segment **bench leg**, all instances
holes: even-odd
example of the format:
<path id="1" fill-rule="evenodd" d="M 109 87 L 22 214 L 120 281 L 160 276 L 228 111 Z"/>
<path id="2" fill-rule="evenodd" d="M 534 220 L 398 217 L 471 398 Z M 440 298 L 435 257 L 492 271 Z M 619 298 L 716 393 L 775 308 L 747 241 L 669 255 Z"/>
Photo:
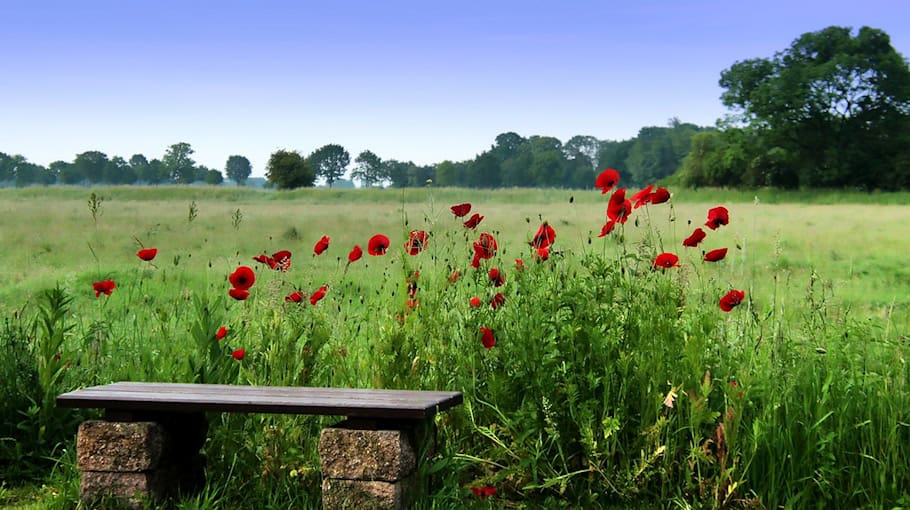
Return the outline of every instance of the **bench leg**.
<path id="1" fill-rule="evenodd" d="M 80 425 L 77 440 L 77 464 L 82 476 L 81 485 L 81 498 L 90 506 L 99 499 L 112 498 L 126 508 L 143 508 L 148 501 L 162 500 L 178 491 L 189 491 L 203 487 L 205 459 L 199 452 L 208 429 L 204 414 L 145 414 L 109 412 L 105 420 L 86 421 Z"/>
<path id="2" fill-rule="evenodd" d="M 412 505 L 417 495 L 417 471 L 418 457 L 427 454 L 427 446 L 433 441 L 421 441 L 422 438 L 431 438 L 432 423 L 400 423 L 350 419 L 321 431 L 319 449 L 323 480 L 322 495 L 324 508 L 328 510 L 347 509 L 402 509 Z"/>

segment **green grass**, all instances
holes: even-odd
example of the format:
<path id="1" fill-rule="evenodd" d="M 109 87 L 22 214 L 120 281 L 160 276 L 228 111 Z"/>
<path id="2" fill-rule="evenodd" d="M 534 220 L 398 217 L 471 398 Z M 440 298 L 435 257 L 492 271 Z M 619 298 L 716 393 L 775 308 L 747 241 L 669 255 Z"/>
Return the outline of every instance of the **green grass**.
<path id="1" fill-rule="evenodd" d="M 910 370 L 907 365 L 910 306 L 902 240 L 910 214 L 899 195 L 769 193 L 767 199 L 713 190 L 679 190 L 670 203 L 636 210 L 628 223 L 603 240 L 596 237 L 605 220 L 606 196 L 588 190 L 306 190 L 278 193 L 228 188 L 126 188 L 0 190 L 0 267 L 6 284 L 0 291 L 0 310 L 8 319 L 0 337 L 0 372 L 31 383 L 4 387 L 4 435 L 16 435 L 20 450 L 0 440 L 0 474 L 27 483 L 45 482 L 59 493 L 52 506 L 74 507 L 77 478 L 72 452 L 74 424 L 86 416 L 52 408 L 53 395 L 72 388 L 118 380 L 186 381 L 249 384 L 456 389 L 465 392 L 465 405 L 436 417 L 443 446 L 428 469 L 435 472 L 435 486 L 423 505 L 434 508 L 491 507 L 470 496 L 469 486 L 489 483 L 501 491 L 492 504 L 531 508 L 694 507 L 898 507 L 910 501 Z M 207 446 L 210 485 L 200 497 L 180 502 L 181 508 L 318 506 L 320 476 L 315 440 L 330 418 L 216 414 Z M 699 249 L 683 249 L 680 241 L 704 222 L 707 208 L 722 204 L 730 208 L 731 224 L 711 232 Z M 390 253 L 346 265 L 348 250 L 379 231 L 392 238 Z M 229 299 L 227 275 L 241 264 L 256 267 L 257 280 L 246 302 Z M 548 262 L 536 263 L 528 243 L 541 221 L 550 221 L 558 235 Z M 469 265 L 479 231 L 494 233 L 499 251 L 476 272 Z M 294 252 L 288 273 L 264 270 L 250 257 L 283 249 Z M 469 201 L 485 218 L 476 232 L 464 229 L 448 206 Z M 431 235 L 427 250 L 411 258 L 402 248 L 410 229 L 426 229 Z M 297 289 L 308 296 L 322 284 L 331 289 L 319 305 L 285 303 L 284 296 Z M 716 303 L 731 288 L 746 289 L 747 300 L 727 315 Z M 664 250 L 680 254 L 682 267 L 653 271 L 653 257 Z M 118 283 L 112 295 L 95 298 L 91 283 L 109 277 Z M 701 262 L 701 250 L 730 247 L 727 258 L 716 264 Z M 419 269 L 417 308 L 407 308 L 407 281 Z M 152 266 L 137 259 L 138 240 L 160 251 Z M 27 488 L 5 501 L 23 505 L 47 496 Z M 507 274 L 505 286 L 492 288 L 486 271 L 495 265 Z M 488 351 L 480 345 L 480 325 L 496 332 L 497 345 Z M 323 234 L 332 237 L 328 252 L 316 258 L 311 248 Z M 92 191 L 104 199 L 95 222 L 86 202 Z M 485 304 L 502 291 L 506 303 L 496 311 Z M 236 347 L 248 351 L 242 363 L 229 356 Z M 223 324 L 230 333 L 219 343 L 213 333 Z M 475 310 L 467 304 L 474 295 L 485 303 Z M 447 281 L 455 268 L 462 274 L 456 283 Z"/>

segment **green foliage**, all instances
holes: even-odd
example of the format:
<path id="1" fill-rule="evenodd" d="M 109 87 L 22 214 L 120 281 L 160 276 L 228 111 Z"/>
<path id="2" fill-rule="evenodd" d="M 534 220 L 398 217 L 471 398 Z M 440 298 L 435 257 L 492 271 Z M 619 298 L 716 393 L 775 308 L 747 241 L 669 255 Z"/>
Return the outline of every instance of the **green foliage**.
<path id="1" fill-rule="evenodd" d="M 194 152 L 189 143 L 181 142 L 172 145 L 168 148 L 162 160 L 162 165 L 170 180 L 178 184 L 188 184 L 196 181 L 196 169 L 195 162 L 191 156 Z"/>
<path id="2" fill-rule="evenodd" d="M 363 150 L 355 159 L 356 165 L 351 175 L 352 178 L 360 181 L 362 187 L 372 187 L 380 184 L 390 177 L 387 172 L 388 168 L 384 166 L 382 160 L 374 152 L 367 150 Z"/>
<path id="3" fill-rule="evenodd" d="M 314 170 L 317 177 L 325 179 L 330 188 L 335 181 L 343 176 L 347 167 L 350 163 L 350 155 L 342 146 L 335 144 L 330 144 L 320 147 L 307 157 L 307 161 Z"/>
<path id="4" fill-rule="evenodd" d="M 252 170 L 250 162 L 246 157 L 238 155 L 231 155 L 228 159 L 225 166 L 225 173 L 227 177 L 237 183 L 238 186 L 242 186 L 249 177 Z"/>
<path id="5" fill-rule="evenodd" d="M 269 182 L 273 184 L 277 189 L 293 189 L 303 187 L 310 187 L 314 185 L 315 179 L 315 175 L 314 171 L 304 158 L 296 151 L 278 150 L 271 155 L 268 162 L 266 176 Z"/>

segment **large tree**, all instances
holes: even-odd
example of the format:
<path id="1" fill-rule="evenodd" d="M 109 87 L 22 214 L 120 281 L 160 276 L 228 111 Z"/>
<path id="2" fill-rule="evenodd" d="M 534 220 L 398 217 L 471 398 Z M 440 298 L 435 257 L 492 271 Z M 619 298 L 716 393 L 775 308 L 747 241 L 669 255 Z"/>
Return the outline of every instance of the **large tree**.
<path id="1" fill-rule="evenodd" d="M 228 159 L 225 166 L 225 173 L 229 179 L 233 180 L 238 186 L 242 186 L 251 174 L 251 165 L 249 161 L 246 157 L 238 155 L 231 155 Z"/>
<path id="2" fill-rule="evenodd" d="M 350 162 L 350 154 L 342 146 L 335 144 L 329 144 L 321 147 L 308 156 L 307 160 L 315 172 L 316 176 L 325 179 L 331 189 L 334 182 L 343 176 Z"/>
<path id="3" fill-rule="evenodd" d="M 315 173 L 302 156 L 296 151 L 278 150 L 271 155 L 267 165 L 266 177 L 268 181 L 278 189 L 292 189 L 302 187 L 310 187 L 314 185 L 315 179 Z"/>
<path id="4" fill-rule="evenodd" d="M 738 62 L 721 74 L 720 84 L 725 90 L 721 100 L 737 113 L 740 124 L 755 129 L 769 150 L 787 156 L 771 185 L 811 187 L 895 187 L 895 183 L 906 182 L 906 176 L 895 175 L 907 150 L 902 134 L 910 130 L 910 71 L 904 58 L 891 46 L 889 36 L 880 30 L 863 26 L 855 35 L 847 27 L 829 27 L 819 31 L 803 34 L 788 48 L 769 58 L 758 58 Z"/>
<path id="5" fill-rule="evenodd" d="M 189 143 L 181 142 L 170 146 L 162 159 L 162 163 L 171 179 L 178 184 L 189 184 L 195 181 L 197 176 L 195 162 L 191 157 L 194 152 Z"/>
<path id="6" fill-rule="evenodd" d="M 381 185 L 382 181 L 388 178 L 387 171 L 381 159 L 374 153 L 368 150 L 364 150 L 359 154 L 355 160 L 356 166 L 352 173 L 352 178 L 359 180 L 362 187 L 371 187 L 375 185 Z"/>
<path id="7" fill-rule="evenodd" d="M 98 183 L 103 180 L 104 168 L 108 161 L 107 155 L 99 151 L 87 151 L 77 155 L 74 161 L 75 173 L 80 175 L 91 183 Z"/>

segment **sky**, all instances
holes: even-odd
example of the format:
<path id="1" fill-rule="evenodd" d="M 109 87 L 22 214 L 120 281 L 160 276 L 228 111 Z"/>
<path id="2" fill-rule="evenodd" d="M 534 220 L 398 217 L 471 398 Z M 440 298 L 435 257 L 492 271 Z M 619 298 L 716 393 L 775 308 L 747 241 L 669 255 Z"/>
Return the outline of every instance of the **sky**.
<path id="1" fill-rule="evenodd" d="M 564 142 L 576 134 L 608 140 L 629 139 L 643 126 L 665 126 L 672 117 L 707 127 L 728 113 L 720 100 L 719 74 L 738 60 L 774 56 L 800 35 L 833 25 L 884 29 L 898 52 L 910 57 L 910 2 L 903 0 L 846 0 L 536 1 L 475 1 L 105 0 L 0 0 L 0 152 L 21 155 L 42 166 L 57 160 L 72 161 L 78 153 L 93 149 L 128 159 L 136 153 L 159 159 L 173 143 L 188 142 L 198 164 L 222 170 L 229 155 L 245 155 L 252 163 L 254 176 L 264 175 L 269 154 L 279 149 L 296 150 L 305 156 L 326 143 L 341 144 L 354 156 L 369 149 L 381 157 L 424 164 L 471 159 L 491 146 L 499 133 L 555 136 Z"/>

